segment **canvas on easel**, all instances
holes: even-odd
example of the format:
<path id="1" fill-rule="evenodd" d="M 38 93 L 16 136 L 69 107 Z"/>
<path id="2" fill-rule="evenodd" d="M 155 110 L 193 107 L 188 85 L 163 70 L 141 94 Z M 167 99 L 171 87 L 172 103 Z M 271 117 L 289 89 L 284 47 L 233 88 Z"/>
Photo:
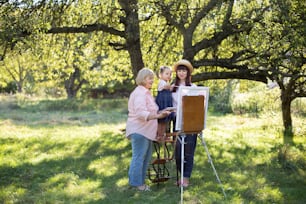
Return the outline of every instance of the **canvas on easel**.
<path id="1" fill-rule="evenodd" d="M 178 94 L 178 101 L 176 114 L 176 119 L 175 130 L 182 132 L 201 132 L 206 126 L 206 118 L 208 105 L 209 91 L 209 87 L 189 87 L 179 87 Z"/>
<path id="2" fill-rule="evenodd" d="M 200 95 L 198 96 L 182 96 L 182 129 L 181 131 L 185 133 L 198 133 L 202 131 L 204 127 L 203 128 L 204 121 L 205 105 L 204 100 L 205 102 L 205 97 L 204 95 Z"/>

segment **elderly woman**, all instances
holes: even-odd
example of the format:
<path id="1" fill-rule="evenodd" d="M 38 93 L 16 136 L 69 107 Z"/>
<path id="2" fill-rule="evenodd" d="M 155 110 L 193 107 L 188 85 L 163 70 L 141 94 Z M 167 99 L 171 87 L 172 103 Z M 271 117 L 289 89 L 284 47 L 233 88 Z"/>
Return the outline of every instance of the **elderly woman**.
<path id="1" fill-rule="evenodd" d="M 151 189 L 145 183 L 146 173 L 150 163 L 152 156 L 152 141 L 156 141 L 157 129 L 158 124 L 157 120 L 166 117 L 171 113 L 168 111 L 158 111 L 158 107 L 156 103 L 154 98 L 151 93 L 150 90 L 154 81 L 154 73 L 151 69 L 143 68 L 138 73 L 136 78 L 136 82 L 137 86 L 130 95 L 128 103 L 128 117 L 126 127 L 126 134 L 127 138 L 131 140 L 132 150 L 132 157 L 128 173 L 129 179 L 129 184 L 134 187 L 141 191 L 148 191 Z"/>

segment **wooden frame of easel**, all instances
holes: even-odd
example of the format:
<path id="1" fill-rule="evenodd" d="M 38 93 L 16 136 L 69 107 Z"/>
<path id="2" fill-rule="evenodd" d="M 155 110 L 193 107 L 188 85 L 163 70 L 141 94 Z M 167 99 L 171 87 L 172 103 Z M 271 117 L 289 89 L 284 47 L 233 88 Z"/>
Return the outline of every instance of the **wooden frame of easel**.
<path id="1" fill-rule="evenodd" d="M 181 144 L 181 170 L 180 183 L 183 183 L 184 161 L 184 151 L 185 138 L 187 134 L 198 134 L 202 132 L 206 125 L 206 115 L 208 103 L 209 89 L 208 87 L 180 87 L 178 95 L 177 118 L 175 128 L 179 132 L 179 136 L 177 139 Z M 181 204 L 183 203 L 183 185 L 181 185 Z"/>
<path id="2" fill-rule="evenodd" d="M 203 145 L 205 149 L 210 163 L 212 167 L 218 181 L 221 186 L 224 196 L 226 196 L 224 189 L 214 166 L 209 152 L 205 141 L 202 132 L 206 126 L 206 118 L 208 106 L 209 88 L 207 87 L 180 87 L 179 92 L 177 112 L 178 120 L 177 119 L 176 129 L 179 130 L 179 135 L 178 139 L 181 144 L 181 183 L 183 183 L 183 179 L 184 165 L 183 166 L 184 160 L 184 148 L 185 138 L 187 134 L 199 134 Z M 181 184 L 181 204 L 183 204 L 183 187 Z"/>
<path id="3" fill-rule="evenodd" d="M 204 106 L 205 96 L 201 95 L 199 96 L 182 96 L 182 117 L 181 130 L 179 134 L 178 140 L 180 141 L 181 145 L 181 168 L 180 173 L 181 171 L 180 183 L 183 183 L 184 161 L 184 151 L 185 138 L 187 134 L 196 134 L 200 133 L 203 129 L 204 119 L 204 110 L 205 110 Z M 183 185 L 181 185 L 181 204 L 183 204 Z"/>

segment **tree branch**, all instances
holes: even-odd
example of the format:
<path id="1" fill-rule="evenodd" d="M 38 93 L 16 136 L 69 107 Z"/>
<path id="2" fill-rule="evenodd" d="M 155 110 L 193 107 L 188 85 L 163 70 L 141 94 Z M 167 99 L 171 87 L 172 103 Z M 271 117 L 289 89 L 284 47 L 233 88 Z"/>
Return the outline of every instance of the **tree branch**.
<path id="1" fill-rule="evenodd" d="M 51 34 L 68 33 L 89 33 L 95 31 L 101 31 L 112 34 L 118 36 L 125 38 L 125 33 L 123 32 L 103 24 L 90 24 L 88 25 L 84 25 L 80 27 L 56 27 L 52 28 L 45 33 L 47 33 Z"/>
<path id="2" fill-rule="evenodd" d="M 251 73 L 251 71 L 249 70 L 238 70 L 240 71 L 228 72 L 212 72 L 200 73 L 192 76 L 192 81 L 196 82 L 213 79 L 243 79 L 256 81 L 260 82 L 267 83 L 267 79 L 264 73 Z"/>

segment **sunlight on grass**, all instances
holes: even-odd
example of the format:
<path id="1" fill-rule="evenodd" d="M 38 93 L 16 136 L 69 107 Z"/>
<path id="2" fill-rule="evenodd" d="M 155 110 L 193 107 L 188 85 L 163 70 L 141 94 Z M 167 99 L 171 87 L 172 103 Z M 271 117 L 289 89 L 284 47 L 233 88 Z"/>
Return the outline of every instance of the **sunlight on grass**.
<path id="1" fill-rule="evenodd" d="M 86 180 L 80 179 L 80 177 L 72 172 L 69 173 L 62 173 L 58 174 L 51 178 L 45 183 L 41 186 L 46 190 L 45 196 L 56 194 L 60 197 L 66 197 L 71 199 L 74 200 L 84 201 L 89 200 L 98 200 L 106 196 L 102 194 L 96 189 L 100 189 L 101 183 L 97 181 Z M 63 189 L 63 190 L 59 192 L 58 189 Z"/>
<path id="2" fill-rule="evenodd" d="M 254 175 L 250 176 L 248 172 L 237 172 L 230 175 L 234 178 L 233 179 L 237 181 L 236 185 L 232 186 L 232 189 L 234 189 L 239 192 L 244 192 L 244 196 L 248 198 L 248 200 L 256 200 L 260 202 L 265 202 L 271 200 L 269 201 L 280 202 L 282 199 L 282 194 L 275 186 L 271 186 L 264 176 L 266 175 Z"/>
<path id="3" fill-rule="evenodd" d="M 36 101 L 29 103 L 25 101 L 20 104 L 0 104 L 11 109 L 0 112 L 0 203 L 10 204 L 19 203 L 145 203 L 179 203 L 180 197 L 180 191 L 174 184 L 176 175 L 174 162 L 169 164 L 171 179 L 167 182 L 157 185 L 147 181 L 153 191 L 149 193 L 139 192 L 128 186 L 128 169 L 131 157 L 131 150 L 130 141 L 126 139 L 124 133 L 126 118 L 126 105 L 121 105 L 127 101 L 116 101 L 94 101 L 92 105 L 87 101 L 76 102 L 70 101 Z M 225 199 L 207 157 L 206 151 L 198 140 L 195 157 L 195 165 L 190 186 L 184 191 L 184 200 L 186 204 L 205 203 L 302 203 L 306 202 L 305 189 L 306 172 L 305 165 L 306 157 L 305 153 L 306 143 L 305 118 L 298 117 L 294 118 L 296 134 L 294 138 L 295 145 L 289 146 L 283 144 L 282 131 L 282 124 L 279 113 L 266 113 L 255 116 L 239 115 L 212 115 L 207 118 L 207 127 L 203 132 L 208 148 L 227 195 Z M 74 112 L 70 106 L 77 108 Z"/>
<path id="4" fill-rule="evenodd" d="M 283 196 L 279 189 L 275 189 L 275 187 L 271 186 L 263 186 L 263 187 L 258 189 L 258 200 L 261 200 L 263 202 L 273 202 L 277 201 L 279 202 L 283 202 L 282 196 L 283 198 Z"/>
<path id="5" fill-rule="evenodd" d="M 106 176 L 111 176 L 117 173 L 118 169 L 119 170 L 117 165 L 113 165 L 116 164 L 117 156 L 113 155 L 114 156 L 103 157 L 102 159 L 98 160 L 95 161 L 90 164 L 88 168 L 90 170 L 94 170 L 95 173 L 100 174 Z"/>
<path id="6" fill-rule="evenodd" d="M 1 197 L 7 197 L 8 202 L 6 203 L 14 203 L 19 201 L 21 197 L 25 195 L 27 190 L 25 188 L 14 186 L 16 185 L 13 184 L 9 185 L 4 188 L 0 188 L 0 199 L 1 201 Z"/>
<path id="7" fill-rule="evenodd" d="M 128 179 L 126 176 L 125 178 L 119 179 L 118 180 L 116 183 L 117 186 L 120 187 L 126 186 L 128 183 Z"/>

